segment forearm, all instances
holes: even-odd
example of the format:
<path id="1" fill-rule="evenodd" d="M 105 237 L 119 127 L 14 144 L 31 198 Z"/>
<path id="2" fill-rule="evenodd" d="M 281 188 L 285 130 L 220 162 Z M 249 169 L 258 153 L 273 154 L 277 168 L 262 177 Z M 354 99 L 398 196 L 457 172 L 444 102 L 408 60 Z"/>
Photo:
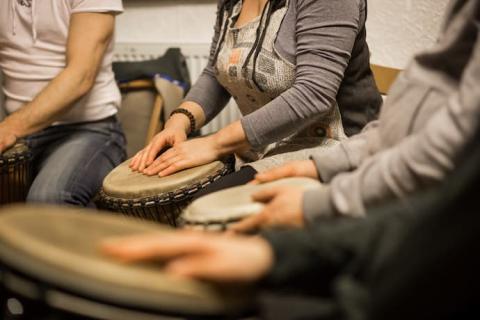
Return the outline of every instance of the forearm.
<path id="1" fill-rule="evenodd" d="M 89 92 L 93 84 L 92 76 L 85 71 L 65 68 L 57 77 L 51 81 L 47 87 L 43 90 L 30 102 L 24 105 L 22 108 L 5 119 L 4 125 L 8 126 L 13 133 L 18 137 L 23 137 L 43 129 L 49 126 L 53 123 L 62 115 L 68 111 L 76 101 Z"/>
<path id="2" fill-rule="evenodd" d="M 35 98 L 5 120 L 2 124 L 5 129 L 20 138 L 40 130 L 50 125 L 71 108 L 76 101 L 88 93 L 94 84 L 106 50 L 111 41 L 113 32 L 115 19 L 113 14 L 105 13 L 76 13 L 71 15 L 65 59 L 66 63 L 65 67 Z"/>
<path id="3" fill-rule="evenodd" d="M 244 150 L 248 149 L 251 147 L 248 141 L 243 128 L 239 120 L 232 123 L 219 131 L 212 136 L 218 149 L 220 155 L 223 156 Z"/>
<path id="4" fill-rule="evenodd" d="M 317 219 L 327 215 L 363 216 L 367 209 L 397 199 L 404 199 L 418 191 L 435 185 L 441 182 L 456 166 L 459 156 L 474 132 L 477 120 L 480 116 L 480 109 L 478 105 L 471 109 L 467 107 L 463 109 L 457 109 L 458 97 L 450 101 L 450 108 L 445 108 L 437 113 L 429 122 L 423 131 L 408 137 L 398 144 L 369 158 L 355 171 L 334 177 L 330 185 L 320 190 L 315 194 L 310 194 L 305 197 L 309 209 L 305 211 L 306 220 L 312 223 Z"/>

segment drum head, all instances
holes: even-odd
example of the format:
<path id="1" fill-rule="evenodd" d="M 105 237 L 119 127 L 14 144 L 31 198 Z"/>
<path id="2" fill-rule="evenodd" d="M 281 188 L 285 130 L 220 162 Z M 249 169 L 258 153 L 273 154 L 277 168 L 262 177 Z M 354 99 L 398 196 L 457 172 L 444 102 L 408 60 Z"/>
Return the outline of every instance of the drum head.
<path id="1" fill-rule="evenodd" d="M 214 175 L 225 168 L 225 164 L 219 160 L 212 163 L 181 171 L 175 174 L 166 177 L 152 176 L 147 176 L 137 172 L 133 172 L 128 166 L 131 160 L 127 160 L 115 169 L 104 179 L 103 186 L 103 191 L 107 196 L 120 199 L 132 200 L 146 198 L 156 196 L 190 186 L 203 181 L 210 176 Z"/>
<path id="2" fill-rule="evenodd" d="M 12 147 L 8 149 L 0 155 L 0 159 L 10 159 L 20 155 L 24 155 L 28 153 L 29 150 L 27 146 L 23 143 L 17 143 Z"/>
<path id="3" fill-rule="evenodd" d="M 246 305 L 246 299 L 238 298 L 241 294 L 239 289 L 233 292 L 218 288 L 202 282 L 174 278 L 162 272 L 159 264 L 154 265 L 122 264 L 102 255 L 98 249 L 99 243 L 105 238 L 155 232 L 161 234 L 172 232 L 170 228 L 117 216 L 80 209 L 41 207 L 33 207 L 15 206 L 6 208 L 0 211 L 0 262 L 9 268 L 26 275 L 45 284 L 44 288 L 51 286 L 96 301 L 139 310 L 169 314 L 192 315 L 220 315 L 242 310 Z"/>
<path id="4" fill-rule="evenodd" d="M 181 217 L 186 224 L 198 224 L 221 223 L 237 221 L 251 215 L 259 213 L 263 209 L 263 204 L 252 201 L 252 195 L 258 191 L 276 186 L 297 186 L 306 189 L 317 188 L 321 186 L 319 182 L 315 180 L 307 178 L 288 178 L 273 182 L 259 185 L 247 185 L 235 187 L 210 194 L 193 201 L 185 210 Z"/>

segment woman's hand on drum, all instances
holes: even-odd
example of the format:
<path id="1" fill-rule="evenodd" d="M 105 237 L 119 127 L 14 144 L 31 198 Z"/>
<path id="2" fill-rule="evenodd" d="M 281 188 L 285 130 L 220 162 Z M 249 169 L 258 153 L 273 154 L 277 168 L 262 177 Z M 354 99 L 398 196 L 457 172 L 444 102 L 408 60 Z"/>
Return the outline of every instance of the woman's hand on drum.
<path id="1" fill-rule="evenodd" d="M 318 173 L 315 164 L 312 160 L 308 160 L 304 161 L 294 161 L 277 168 L 261 173 L 257 174 L 254 180 L 250 183 L 255 184 L 264 183 L 290 177 L 307 177 L 315 179 L 319 179 Z"/>
<path id="2" fill-rule="evenodd" d="M 178 143 L 166 151 L 151 163 L 143 172 L 148 175 L 153 175 L 157 174 L 162 177 L 172 174 L 181 170 L 194 167 L 212 162 L 220 158 L 222 154 L 216 141 L 214 136 L 208 136 Z"/>
<path id="3" fill-rule="evenodd" d="M 167 147 L 173 147 L 187 140 L 187 135 L 185 130 L 181 127 L 166 127 L 162 132 L 158 133 L 146 147 L 135 155 L 130 163 L 130 167 L 133 171 L 144 172 L 146 168 L 150 167 L 161 150 Z"/>
<path id="4" fill-rule="evenodd" d="M 289 187 L 281 186 L 263 190 L 253 195 L 253 200 L 267 204 L 259 214 L 247 218 L 233 225 L 230 230 L 235 233 L 246 233 L 266 228 L 282 226 L 297 227 L 304 227 L 303 202 L 304 189 L 299 187 Z"/>
<path id="5" fill-rule="evenodd" d="M 121 261 L 131 263 L 139 261 L 158 260 L 165 262 L 165 271 L 170 274 L 184 277 L 193 278 L 223 283 L 249 283 L 257 281 L 266 275 L 273 265 L 273 251 L 266 241 L 258 237 L 229 236 L 221 234 L 187 231 L 179 231 L 164 235 L 156 234 L 108 240 L 102 244 L 102 252 Z"/>

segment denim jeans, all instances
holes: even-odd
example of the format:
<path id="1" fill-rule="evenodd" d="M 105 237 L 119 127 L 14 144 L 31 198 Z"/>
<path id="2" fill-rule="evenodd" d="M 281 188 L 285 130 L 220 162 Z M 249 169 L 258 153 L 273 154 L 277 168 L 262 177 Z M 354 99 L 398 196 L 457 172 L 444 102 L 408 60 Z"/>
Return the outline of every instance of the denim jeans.
<path id="1" fill-rule="evenodd" d="M 126 155 L 125 146 L 125 139 L 121 126 L 115 116 L 99 121 L 84 123 L 53 126 L 27 137 L 26 142 L 31 149 L 33 156 L 33 169 L 34 179 L 26 201 L 33 202 L 87 206 L 91 205 L 91 201 L 100 188 L 105 176 L 125 159 Z"/>

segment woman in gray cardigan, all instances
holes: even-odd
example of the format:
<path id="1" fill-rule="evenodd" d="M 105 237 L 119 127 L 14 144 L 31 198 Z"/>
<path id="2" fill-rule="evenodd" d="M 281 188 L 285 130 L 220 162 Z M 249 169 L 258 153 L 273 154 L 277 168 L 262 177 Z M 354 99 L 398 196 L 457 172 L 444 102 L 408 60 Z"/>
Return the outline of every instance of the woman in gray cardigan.
<path id="1" fill-rule="evenodd" d="M 284 156 L 285 152 L 325 145 L 331 145 L 349 135 L 357 133 L 370 121 L 377 117 L 381 102 L 369 65 L 369 51 L 366 42 L 366 0 L 221 0 L 218 7 L 218 14 L 209 63 L 181 106 L 173 113 L 163 129 L 145 149 L 139 152 L 131 162 L 131 169 L 150 175 L 166 176 L 180 170 L 210 162 L 228 154 L 235 153 L 240 164 L 249 164 L 248 169 L 239 171 L 246 181 L 252 178 L 254 174 L 293 159 Z M 231 124 L 211 136 L 187 141 L 187 135 L 212 119 L 224 108 L 231 97 L 235 99 L 243 115 L 242 119 Z M 159 154 L 165 146 L 172 146 L 169 150 Z"/>

